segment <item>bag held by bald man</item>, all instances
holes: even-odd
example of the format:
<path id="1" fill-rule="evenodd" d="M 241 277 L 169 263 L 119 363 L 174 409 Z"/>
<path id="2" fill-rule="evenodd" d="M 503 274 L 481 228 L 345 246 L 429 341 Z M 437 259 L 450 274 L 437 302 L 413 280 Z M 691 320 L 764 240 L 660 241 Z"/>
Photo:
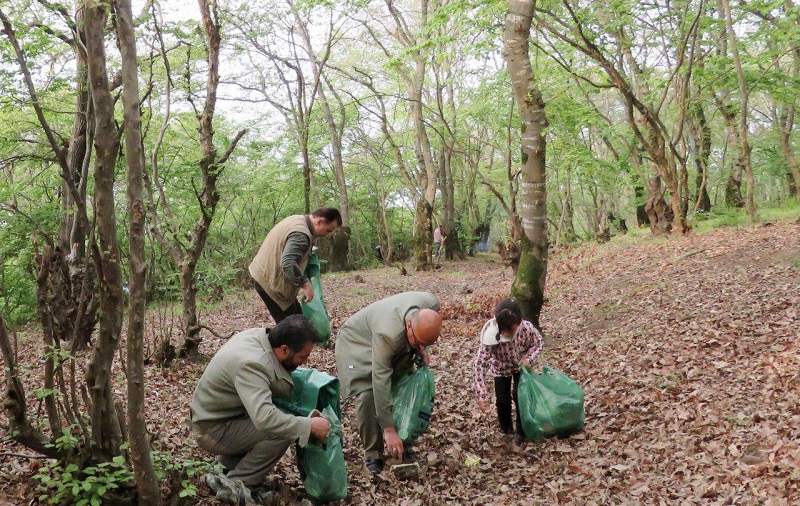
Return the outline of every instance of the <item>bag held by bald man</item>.
<path id="1" fill-rule="evenodd" d="M 393 416 L 396 431 L 403 442 L 409 442 L 416 439 L 428 429 L 432 412 L 435 389 L 433 372 L 425 366 L 420 366 L 413 372 L 393 378 L 391 390 L 394 407 Z"/>
<path id="2" fill-rule="evenodd" d="M 584 427 L 584 392 L 576 382 L 561 372 L 543 365 L 541 374 L 532 374 L 526 367 L 522 367 L 518 390 L 518 398 L 523 429 L 527 439 L 534 441 L 549 437 L 566 437 L 581 432 Z"/>

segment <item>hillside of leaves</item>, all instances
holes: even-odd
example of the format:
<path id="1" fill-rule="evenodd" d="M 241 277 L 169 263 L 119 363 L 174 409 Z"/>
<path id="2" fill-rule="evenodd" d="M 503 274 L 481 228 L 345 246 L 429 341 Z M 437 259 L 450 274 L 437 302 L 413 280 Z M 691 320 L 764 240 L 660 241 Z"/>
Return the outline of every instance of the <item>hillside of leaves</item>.
<path id="1" fill-rule="evenodd" d="M 547 344 L 540 364 L 552 365 L 578 380 L 586 392 L 586 432 L 565 440 L 547 440 L 518 450 L 498 433 L 493 410 L 484 415 L 478 408 L 471 387 L 471 362 L 477 343 L 477 334 L 494 304 L 508 292 L 512 276 L 492 254 L 457 262 L 445 261 L 441 271 L 400 275 L 396 268 L 324 275 L 325 296 L 335 331 L 350 314 L 376 299 L 405 290 L 431 290 L 439 296 L 445 320 L 443 338 L 434 351 L 437 400 L 430 431 L 416 445 L 424 475 L 415 481 L 398 481 L 389 471 L 373 479 L 362 466 L 352 402 L 345 403 L 345 455 L 349 472 L 349 505 L 527 504 L 800 504 L 800 223 L 781 223 L 753 228 L 724 229 L 709 234 L 663 239 L 617 237 L 611 242 L 552 253 L 547 284 L 548 302 L 541 317 Z M 149 369 L 149 426 L 159 446 L 189 460 L 208 457 L 195 446 L 183 424 L 191 392 L 205 364 L 182 363 L 172 369 Z M 203 319 L 221 334 L 270 323 L 258 297 L 249 291 L 227 297 Z M 26 503 L 36 496 L 31 478 L 41 462 L 12 455 L 26 450 L 3 441 L 0 487 L 11 504 Z M 295 504 L 305 496 L 290 451 L 273 472 L 283 504 Z M 321 348 L 312 355 L 311 366 L 335 374 L 333 348 Z M 174 333 L 169 318 L 150 317 L 150 336 Z M 22 344 L 36 338 L 20 334 L 21 358 L 30 375 L 37 364 Z M 201 351 L 210 357 L 224 341 L 207 334 Z M 205 485 L 200 485 L 195 504 L 218 504 Z M 464 465 L 469 452 L 481 458 L 479 465 Z M 120 396 L 125 391 L 119 374 Z"/>

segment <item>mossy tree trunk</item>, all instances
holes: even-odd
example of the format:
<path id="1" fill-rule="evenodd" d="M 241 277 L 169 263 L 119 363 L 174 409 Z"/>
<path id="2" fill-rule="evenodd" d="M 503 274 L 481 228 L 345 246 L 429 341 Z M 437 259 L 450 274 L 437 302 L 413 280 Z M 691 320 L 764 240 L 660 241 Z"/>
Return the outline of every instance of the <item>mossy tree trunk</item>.
<path id="1" fill-rule="evenodd" d="M 546 142 L 545 137 L 548 123 L 544 109 L 545 105 L 531 66 L 529 54 L 529 41 L 535 2 L 531 0 L 510 0 L 504 31 L 504 53 L 512 83 L 512 88 L 519 110 L 522 132 L 522 152 L 521 217 L 523 229 L 520 239 L 521 256 L 518 269 L 511 290 L 511 295 L 517 299 L 522 308 L 524 317 L 540 328 L 539 318 L 544 301 L 544 290 L 547 271 L 548 250 L 546 194 L 545 176 Z"/>

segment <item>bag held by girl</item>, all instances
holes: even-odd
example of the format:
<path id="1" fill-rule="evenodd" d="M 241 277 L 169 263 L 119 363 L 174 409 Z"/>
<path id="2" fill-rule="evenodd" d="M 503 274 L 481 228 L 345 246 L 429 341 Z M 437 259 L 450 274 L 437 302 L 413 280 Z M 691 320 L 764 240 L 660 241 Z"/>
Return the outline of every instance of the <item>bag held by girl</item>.
<path id="1" fill-rule="evenodd" d="M 541 374 L 533 374 L 526 368 L 522 367 L 518 391 L 518 398 L 523 429 L 527 439 L 538 442 L 543 438 L 556 436 L 562 438 L 581 432 L 584 427 L 584 393 L 581 387 L 572 379 L 555 369 L 544 366 Z"/>

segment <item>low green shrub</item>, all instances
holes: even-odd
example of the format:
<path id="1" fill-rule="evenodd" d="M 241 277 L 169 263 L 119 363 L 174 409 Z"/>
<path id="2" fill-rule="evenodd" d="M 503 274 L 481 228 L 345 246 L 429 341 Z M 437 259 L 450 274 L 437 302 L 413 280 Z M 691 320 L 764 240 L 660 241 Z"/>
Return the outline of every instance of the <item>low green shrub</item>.
<path id="1" fill-rule="evenodd" d="M 99 506 L 104 503 L 104 498 L 108 491 L 124 486 L 129 486 L 133 476 L 132 471 L 127 468 L 124 457 L 118 456 L 111 461 L 101 463 L 94 466 L 88 466 L 81 470 L 77 464 L 68 464 L 65 468 L 59 463 L 53 463 L 43 466 L 34 477 L 40 484 L 37 488 L 43 494 L 39 496 L 39 502 L 51 504 L 73 504 L 77 506 Z"/>

